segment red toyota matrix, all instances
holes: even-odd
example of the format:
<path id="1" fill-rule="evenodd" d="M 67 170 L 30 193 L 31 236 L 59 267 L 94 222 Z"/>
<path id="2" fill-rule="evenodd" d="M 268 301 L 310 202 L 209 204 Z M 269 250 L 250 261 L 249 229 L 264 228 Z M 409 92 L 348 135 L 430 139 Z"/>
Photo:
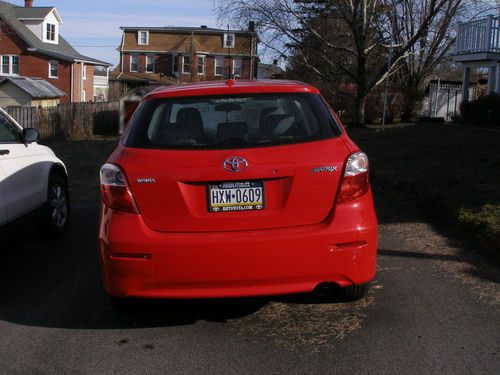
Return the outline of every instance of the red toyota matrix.
<path id="1" fill-rule="evenodd" d="M 368 158 L 349 138 L 336 116 L 315 88 L 300 82 L 274 80 L 258 81 L 229 80 L 167 87 L 159 89 L 146 96 L 134 115 L 120 143 L 100 172 L 102 199 L 99 234 L 99 248 L 104 287 L 114 300 L 126 297 L 175 298 L 203 298 L 268 295 L 308 292 L 331 285 L 340 286 L 350 300 L 362 297 L 375 273 L 377 241 L 377 224 L 368 177 Z"/>

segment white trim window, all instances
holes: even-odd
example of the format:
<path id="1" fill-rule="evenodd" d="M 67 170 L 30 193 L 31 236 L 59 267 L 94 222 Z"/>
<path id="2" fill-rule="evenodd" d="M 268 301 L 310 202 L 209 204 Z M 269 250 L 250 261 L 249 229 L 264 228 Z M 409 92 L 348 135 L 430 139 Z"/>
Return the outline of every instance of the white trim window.
<path id="1" fill-rule="evenodd" d="M 83 89 L 81 95 L 81 100 L 82 102 L 86 102 L 86 91 L 87 90 Z"/>
<path id="2" fill-rule="evenodd" d="M 16 55 L 2 55 L 4 56 L 0 56 L 0 75 L 19 75 L 19 57 Z"/>
<path id="3" fill-rule="evenodd" d="M 58 78 L 58 61 L 56 60 L 51 60 L 53 61 L 49 61 L 49 78 Z"/>
<path id="4" fill-rule="evenodd" d="M 138 59 L 138 55 L 137 54 L 134 54 L 130 55 L 130 72 L 138 72 L 139 63 Z"/>
<path id="5" fill-rule="evenodd" d="M 242 59 L 240 58 L 235 58 L 233 61 L 233 76 L 236 77 L 241 77 L 242 73 Z"/>
<path id="6" fill-rule="evenodd" d="M 217 76 L 223 76 L 224 72 L 224 57 L 222 56 L 216 56 L 214 60 L 215 61 L 214 66 L 214 75 Z"/>
<path id="7" fill-rule="evenodd" d="M 56 42 L 56 24 L 46 23 L 45 37 L 46 41 Z"/>
<path id="8" fill-rule="evenodd" d="M 139 30 L 138 33 L 138 45 L 149 45 L 149 31 L 145 30 Z"/>
<path id="9" fill-rule="evenodd" d="M 205 73 L 205 62 L 206 56 L 204 55 L 198 55 L 197 67 L 197 71 L 198 75 L 204 75 Z"/>
<path id="10" fill-rule="evenodd" d="M 224 33 L 223 46 L 225 48 L 234 48 L 235 44 L 235 34 L 231 33 Z"/>
<path id="11" fill-rule="evenodd" d="M 155 56 L 153 55 L 148 54 L 147 56 L 146 54 L 146 73 L 154 73 L 155 65 Z"/>
<path id="12" fill-rule="evenodd" d="M 86 75 L 87 71 L 86 73 L 87 68 L 86 64 L 82 63 L 81 65 L 82 73 L 82 79 L 85 80 L 87 79 L 87 73 Z"/>
<path id="13" fill-rule="evenodd" d="M 182 58 L 182 73 L 185 74 L 190 74 L 191 66 L 191 56 L 189 55 L 183 55 Z"/>

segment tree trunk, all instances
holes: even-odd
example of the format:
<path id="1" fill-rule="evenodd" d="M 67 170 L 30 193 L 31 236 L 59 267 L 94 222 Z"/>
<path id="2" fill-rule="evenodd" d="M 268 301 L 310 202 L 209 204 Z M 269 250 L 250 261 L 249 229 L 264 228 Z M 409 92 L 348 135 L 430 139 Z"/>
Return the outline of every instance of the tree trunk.
<path id="1" fill-rule="evenodd" d="M 351 125 L 357 127 L 363 126 L 365 122 L 365 111 L 366 93 L 364 93 L 358 92 L 355 98 L 355 103 L 354 114 Z"/>

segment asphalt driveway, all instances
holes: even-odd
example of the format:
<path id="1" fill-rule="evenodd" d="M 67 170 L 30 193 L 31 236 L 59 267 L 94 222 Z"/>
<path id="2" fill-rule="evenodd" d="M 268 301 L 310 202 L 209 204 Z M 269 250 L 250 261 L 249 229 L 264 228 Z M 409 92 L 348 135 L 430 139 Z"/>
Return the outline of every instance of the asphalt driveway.
<path id="1" fill-rule="evenodd" d="M 367 297 L 355 303 L 320 302 L 308 296 L 214 301 L 155 301 L 139 304 L 128 314 L 118 314 L 111 307 L 101 287 L 96 247 L 97 205 L 79 205 L 75 208 L 71 232 L 56 241 L 41 242 L 26 233 L 0 243 L 0 369 L 1 374 L 85 374 L 108 373 L 132 374 L 225 373 L 432 374 L 500 374 L 500 271 L 494 260 L 477 253 L 477 245 L 465 242 L 458 234 L 429 224 L 411 210 L 388 197 L 376 196 L 380 223 L 380 251 L 377 276 Z"/>

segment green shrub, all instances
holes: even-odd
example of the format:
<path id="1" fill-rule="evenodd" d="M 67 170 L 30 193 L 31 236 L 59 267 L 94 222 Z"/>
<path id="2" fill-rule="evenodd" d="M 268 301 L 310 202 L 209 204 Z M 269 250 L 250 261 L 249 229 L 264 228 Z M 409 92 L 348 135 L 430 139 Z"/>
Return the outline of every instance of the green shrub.
<path id="1" fill-rule="evenodd" d="M 486 96 L 481 97 L 476 100 L 468 102 L 462 102 L 460 106 L 460 110 L 464 122 L 474 125 L 491 126 L 500 127 L 500 94 L 491 94 Z"/>

